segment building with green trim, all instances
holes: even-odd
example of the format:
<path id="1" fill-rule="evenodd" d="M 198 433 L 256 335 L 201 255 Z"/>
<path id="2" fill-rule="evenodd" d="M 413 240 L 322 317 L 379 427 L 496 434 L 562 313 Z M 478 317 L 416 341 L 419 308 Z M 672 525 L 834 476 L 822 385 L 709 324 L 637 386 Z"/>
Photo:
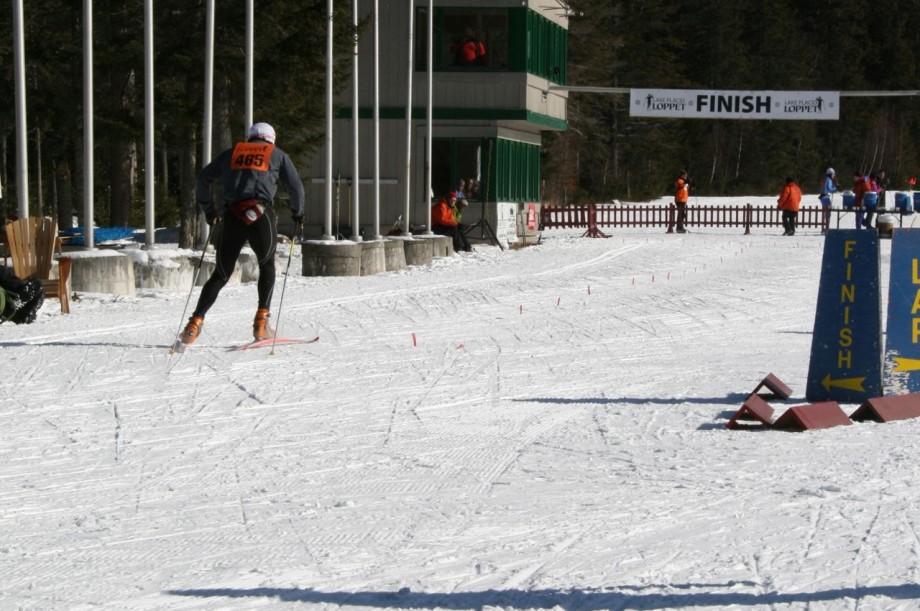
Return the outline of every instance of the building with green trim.
<path id="1" fill-rule="evenodd" d="M 474 224 L 483 213 L 503 243 L 520 243 L 527 233 L 533 234 L 541 195 L 541 131 L 566 129 L 566 92 L 549 89 L 566 83 L 568 10 L 563 0 L 435 0 L 434 7 L 432 190 L 437 197 L 456 189 L 463 179 L 470 204 L 462 220 Z M 379 54 L 380 58 L 380 191 L 381 231 L 383 235 L 405 215 L 406 132 L 409 2 L 381 2 Z M 415 1 L 414 68 L 412 115 L 412 167 L 410 175 L 410 223 L 414 232 L 426 230 L 429 203 L 425 190 L 428 15 L 426 0 Z M 360 143 L 359 220 L 366 237 L 373 235 L 373 30 L 369 25 L 363 32 L 359 48 L 359 115 Z M 352 122 L 351 85 L 337 96 L 333 160 L 333 231 L 346 238 L 351 235 Z M 324 198 L 325 150 L 318 151 L 307 171 L 308 206 L 306 222 L 310 231 L 320 233 L 324 220 Z M 371 18 L 372 0 L 360 0 L 361 18 Z"/>

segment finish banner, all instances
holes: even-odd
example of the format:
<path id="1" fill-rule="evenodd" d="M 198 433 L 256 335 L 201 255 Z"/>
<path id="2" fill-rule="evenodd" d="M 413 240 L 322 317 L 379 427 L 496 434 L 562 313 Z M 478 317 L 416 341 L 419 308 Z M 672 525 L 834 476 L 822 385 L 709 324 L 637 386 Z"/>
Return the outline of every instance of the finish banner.
<path id="1" fill-rule="evenodd" d="M 831 91 L 743 91 L 715 90 L 644 89 L 630 89 L 630 116 L 638 117 L 720 119 L 797 120 L 838 120 L 840 93 Z"/>

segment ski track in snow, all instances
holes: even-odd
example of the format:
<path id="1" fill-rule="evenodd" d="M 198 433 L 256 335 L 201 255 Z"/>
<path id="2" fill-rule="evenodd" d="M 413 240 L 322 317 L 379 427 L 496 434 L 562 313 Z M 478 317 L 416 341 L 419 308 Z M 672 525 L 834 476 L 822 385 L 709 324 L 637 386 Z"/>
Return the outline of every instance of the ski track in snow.
<path id="1" fill-rule="evenodd" d="M 541 246 L 505 253 L 487 247 L 419 269 L 367 278 L 289 278 L 281 322 L 286 337 L 322 337 L 317 344 L 278 346 L 275 352 L 225 350 L 247 339 L 255 298 L 255 285 L 227 286 L 207 320 L 199 342 L 184 354 L 166 357 L 185 296 L 164 293 L 128 299 L 83 295 L 66 317 L 45 306 L 34 326 L 4 326 L 0 453 L 0 607 L 33 609 L 468 608 L 660 609 L 740 607 L 770 609 L 915 609 L 920 602 L 917 476 L 920 423 L 867 424 L 802 434 L 728 432 L 723 423 L 767 372 L 776 373 L 803 400 L 823 241 L 814 233 L 786 238 L 704 230 L 683 236 L 630 230 L 606 240 L 578 239 L 573 232 L 549 232 Z"/>

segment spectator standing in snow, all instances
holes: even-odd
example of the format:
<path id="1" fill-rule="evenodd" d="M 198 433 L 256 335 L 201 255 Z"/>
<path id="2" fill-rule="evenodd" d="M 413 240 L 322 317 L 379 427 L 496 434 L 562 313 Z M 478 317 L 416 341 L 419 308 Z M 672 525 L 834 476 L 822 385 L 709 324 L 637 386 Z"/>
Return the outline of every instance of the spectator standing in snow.
<path id="1" fill-rule="evenodd" d="M 878 209 L 883 211 L 887 208 L 886 201 L 887 192 L 890 182 L 885 169 L 880 169 L 876 176 L 876 184 L 878 192 Z"/>
<path id="2" fill-rule="evenodd" d="M 879 188 L 876 174 L 870 174 L 866 183 L 866 193 L 871 192 L 876 194 L 876 199 L 872 202 L 868 202 L 865 193 L 863 197 L 865 214 L 864 225 L 867 228 L 872 228 L 872 219 L 879 205 L 880 197 L 879 192 Z"/>
<path id="3" fill-rule="evenodd" d="M 860 230 L 863 226 L 863 197 L 867 190 L 867 178 L 857 170 L 853 176 L 853 190 L 855 201 L 854 207 L 855 217 L 855 228 Z"/>
<path id="4" fill-rule="evenodd" d="M 268 324 L 270 306 L 275 280 L 275 255 L 277 229 L 272 207 L 279 180 L 283 182 L 291 197 L 292 218 L 301 232 L 304 210 L 304 188 L 295 166 L 288 155 L 275 145 L 276 134 L 272 126 L 266 123 L 256 123 L 250 127 L 247 141 L 238 143 L 232 148 L 225 150 L 201 170 L 197 180 L 196 193 L 199 205 L 212 228 L 224 218 L 216 245 L 216 269 L 204 286 L 193 314 L 179 338 L 183 344 L 191 344 L 198 338 L 206 314 L 229 279 L 244 244 L 248 241 L 256 255 L 259 264 L 258 307 L 253 324 L 253 334 L 255 341 L 272 337 L 274 332 Z M 210 185 L 218 179 L 222 187 L 224 205 L 219 209 L 211 200 Z"/>
<path id="5" fill-rule="evenodd" d="M 675 203 L 677 210 L 676 229 L 677 233 L 686 233 L 685 223 L 686 219 L 687 206 L 689 199 L 690 181 L 687 170 L 681 170 L 679 175 L 674 184 L 675 190 Z"/>
<path id="6" fill-rule="evenodd" d="M 778 198 L 778 208 L 782 210 L 782 222 L 785 229 L 783 236 L 791 236 L 795 234 L 798 212 L 799 212 L 802 195 L 801 189 L 796 183 L 793 177 L 790 176 L 785 178 L 785 184 Z"/>
<path id="7" fill-rule="evenodd" d="M 836 180 L 836 174 L 834 168 L 828 168 L 822 181 L 819 198 L 822 208 L 822 234 L 826 234 L 830 221 L 831 207 L 833 194 L 838 191 L 839 186 Z"/>

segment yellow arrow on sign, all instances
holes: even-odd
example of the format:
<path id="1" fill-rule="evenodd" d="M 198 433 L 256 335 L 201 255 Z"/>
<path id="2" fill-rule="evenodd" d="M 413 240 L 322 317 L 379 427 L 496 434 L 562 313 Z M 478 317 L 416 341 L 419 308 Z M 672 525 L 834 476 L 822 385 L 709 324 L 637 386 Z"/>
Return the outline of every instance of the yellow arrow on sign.
<path id="1" fill-rule="evenodd" d="M 908 372 L 920 370 L 920 359 L 901 357 L 894 356 L 895 367 L 893 369 L 894 372 Z"/>
<path id="2" fill-rule="evenodd" d="M 828 373 L 821 382 L 824 387 L 828 392 L 833 387 L 856 391 L 864 391 L 863 383 L 866 377 L 832 379 Z"/>

